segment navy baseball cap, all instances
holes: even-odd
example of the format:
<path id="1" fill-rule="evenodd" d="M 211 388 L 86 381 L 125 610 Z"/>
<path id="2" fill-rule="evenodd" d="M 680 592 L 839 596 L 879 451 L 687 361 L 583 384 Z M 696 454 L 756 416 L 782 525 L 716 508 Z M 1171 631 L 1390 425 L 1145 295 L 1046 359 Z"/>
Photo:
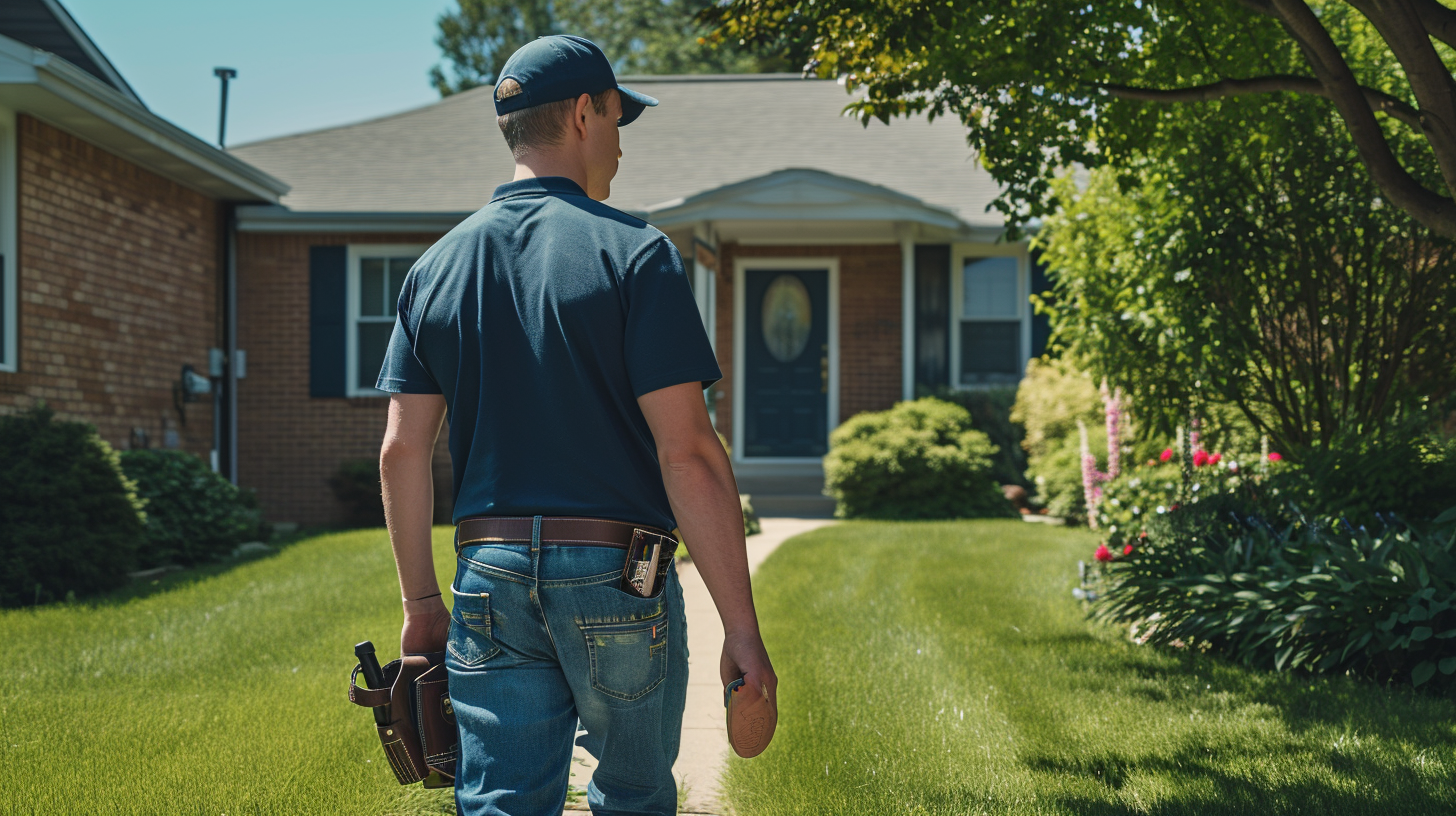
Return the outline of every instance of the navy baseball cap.
<path id="1" fill-rule="evenodd" d="M 614 87 L 620 92 L 623 113 L 617 124 L 622 127 L 635 120 L 647 106 L 657 106 L 658 100 L 619 85 L 609 62 L 599 47 L 584 38 L 568 35 L 551 35 L 541 37 L 521 47 L 505 63 L 497 79 L 497 86 L 506 79 L 513 79 L 520 87 L 520 92 L 503 98 L 497 93 L 495 100 L 496 113 L 500 115 L 543 104 L 577 97 L 584 93 L 594 95 Z"/>

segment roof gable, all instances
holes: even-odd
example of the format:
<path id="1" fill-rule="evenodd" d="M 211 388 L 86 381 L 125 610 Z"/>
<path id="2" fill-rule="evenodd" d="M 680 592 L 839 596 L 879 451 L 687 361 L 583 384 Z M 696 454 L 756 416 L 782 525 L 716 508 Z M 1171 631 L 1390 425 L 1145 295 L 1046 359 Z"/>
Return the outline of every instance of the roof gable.
<path id="1" fill-rule="evenodd" d="M 22 43 L 57 55 L 102 81 L 141 105 L 141 100 L 92 41 L 57 0 L 5 0 L 0 6 L 0 34 Z"/>

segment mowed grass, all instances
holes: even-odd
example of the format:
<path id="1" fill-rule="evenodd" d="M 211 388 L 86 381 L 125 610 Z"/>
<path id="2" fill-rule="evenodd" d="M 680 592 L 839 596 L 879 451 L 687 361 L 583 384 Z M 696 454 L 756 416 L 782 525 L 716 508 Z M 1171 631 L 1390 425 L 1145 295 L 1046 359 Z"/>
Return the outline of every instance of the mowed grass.
<path id="1" fill-rule="evenodd" d="M 355 643 L 372 639 L 382 664 L 398 656 L 402 617 L 394 562 L 385 531 L 371 530 L 326 535 L 297 542 L 274 554 L 228 568 L 213 567 L 129 590 L 98 601 L 0 612 L 0 814 L 375 814 L 454 813 L 451 791 L 399 786 L 386 764 L 369 712 L 346 699 Z M 450 527 L 435 530 L 437 576 L 445 589 L 455 576 Z"/>
<path id="2" fill-rule="evenodd" d="M 1071 595 L 1077 559 L 1089 557 L 1096 541 L 1091 534 L 1011 521 L 977 522 L 852 522 L 816 530 L 785 543 L 757 571 L 754 590 L 763 631 L 780 677 L 780 720 L 774 742 L 759 759 L 730 761 L 724 786 L 738 814 L 1079 814 L 1436 814 L 1456 812 L 1456 702 L 1339 679 L 1318 680 L 1248 671 L 1204 655 L 1162 652 L 1128 643 L 1124 632 L 1090 624 Z"/>

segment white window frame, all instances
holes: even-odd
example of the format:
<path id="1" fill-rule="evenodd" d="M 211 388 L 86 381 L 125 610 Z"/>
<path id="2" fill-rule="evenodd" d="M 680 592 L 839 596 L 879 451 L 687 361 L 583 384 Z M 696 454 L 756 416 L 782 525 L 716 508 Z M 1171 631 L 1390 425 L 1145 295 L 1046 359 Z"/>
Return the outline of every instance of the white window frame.
<path id="1" fill-rule="evenodd" d="M 393 257 L 423 255 L 429 244 L 349 244 L 347 248 L 346 301 L 346 318 L 345 393 L 347 397 L 387 397 L 390 393 L 371 387 L 363 388 L 357 387 L 358 365 L 358 344 L 357 329 L 359 324 L 361 259 L 384 256 Z"/>
<path id="2" fill-rule="evenodd" d="M 3 293 L 4 313 L 0 318 L 4 334 L 3 351 L 0 355 L 0 372 L 15 372 L 19 370 L 19 334 L 18 330 L 19 308 L 19 276 L 17 228 L 18 222 L 16 124 L 14 110 L 0 107 L 0 252 L 4 257 L 3 271 L 0 271 L 0 289 Z"/>
<path id="3" fill-rule="evenodd" d="M 1018 358 L 1020 362 L 1017 378 L 1024 377 L 1031 346 L 1030 264 L 1025 245 L 985 244 L 955 244 L 952 248 L 951 289 L 950 293 L 951 307 L 948 311 L 950 321 L 949 380 L 953 388 L 964 390 L 979 390 L 1010 386 L 1016 383 L 961 383 L 961 326 L 964 321 L 979 321 L 1000 322 L 1009 318 L 967 318 L 962 315 L 964 303 L 964 268 L 967 261 L 998 257 L 1014 257 L 1017 262 L 1017 281 L 1018 319 L 1020 323 Z"/>

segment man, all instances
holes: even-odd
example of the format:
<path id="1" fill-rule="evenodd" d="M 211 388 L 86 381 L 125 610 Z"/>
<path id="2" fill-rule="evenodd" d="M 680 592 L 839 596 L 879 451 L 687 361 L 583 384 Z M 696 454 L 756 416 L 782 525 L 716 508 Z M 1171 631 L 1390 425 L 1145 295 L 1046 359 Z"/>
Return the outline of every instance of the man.
<path id="1" fill-rule="evenodd" d="M 377 387 L 392 393 L 381 462 L 386 512 L 403 595 L 402 653 L 444 651 L 461 741 L 454 798 L 462 815 L 555 816 L 563 806 L 578 718 L 587 731 L 581 742 L 600 761 L 587 793 L 596 814 L 676 813 L 675 761 L 687 682 L 686 624 L 675 565 L 654 597 L 640 597 L 618 587 L 632 530 L 680 531 L 721 615 L 726 637 L 719 668 L 724 685 L 742 676 L 746 687 L 774 702 L 777 682 L 761 639 L 751 596 L 741 512 L 731 467 L 707 415 L 701 391 L 721 377 L 676 250 L 661 232 L 604 204 L 621 157 L 618 131 L 657 101 L 619 86 L 602 51 L 582 38 L 552 35 L 525 45 L 504 65 L 494 94 L 498 121 L 516 161 L 514 180 L 497 188 L 490 202 L 428 250 L 408 274 L 398 301 L 398 318 Z M 430 558 L 431 450 L 448 410 L 458 561 L 447 612 Z"/>

